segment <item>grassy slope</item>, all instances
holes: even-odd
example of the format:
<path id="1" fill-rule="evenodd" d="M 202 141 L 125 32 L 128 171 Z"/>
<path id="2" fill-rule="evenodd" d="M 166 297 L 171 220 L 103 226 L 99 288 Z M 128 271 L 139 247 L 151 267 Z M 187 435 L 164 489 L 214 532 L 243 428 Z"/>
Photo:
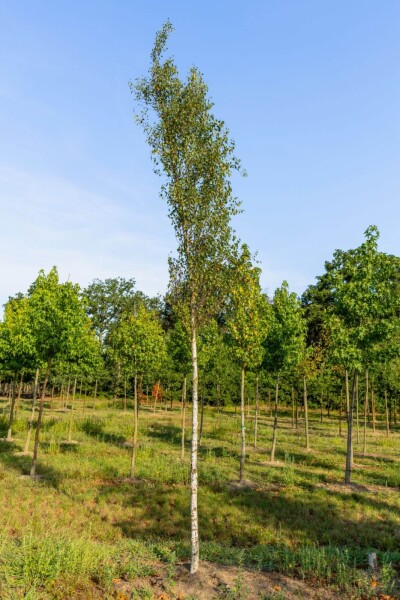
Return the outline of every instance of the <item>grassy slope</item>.
<path id="1" fill-rule="evenodd" d="M 20 476 L 29 472 L 30 458 L 16 455 L 23 445 L 28 407 L 21 412 L 16 422 L 14 446 L 0 443 L 0 598 L 112 597 L 112 580 L 150 574 L 159 560 L 169 563 L 188 557 L 189 528 L 189 440 L 186 461 L 180 461 L 180 414 L 178 409 L 153 413 L 145 406 L 141 412 L 139 431 L 140 446 L 137 457 L 137 480 L 133 483 L 126 479 L 129 472 L 130 449 L 121 445 L 132 433 L 132 413 L 99 402 L 95 411 L 76 409 L 73 437 L 81 442 L 79 446 L 65 447 L 59 443 L 67 437 L 68 415 L 56 410 L 45 421 L 38 472 L 44 477 L 37 483 Z M 365 566 L 369 549 L 380 550 L 380 564 L 400 560 L 400 498 L 400 432 L 368 434 L 368 457 L 361 456 L 362 444 L 355 447 L 354 481 L 363 486 L 350 492 L 328 484 L 342 481 L 345 458 L 345 438 L 339 438 L 337 417 L 319 422 L 319 415 L 313 414 L 310 429 L 312 452 L 305 452 L 302 421 L 298 431 L 292 430 L 289 414 L 281 414 L 276 457 L 282 464 L 275 467 L 267 464 L 272 431 L 271 420 L 263 411 L 259 421 L 258 450 L 252 448 L 252 418 L 248 419 L 248 457 L 245 477 L 254 484 L 239 490 L 229 484 L 238 478 L 240 439 L 239 415 L 230 410 L 220 413 L 207 408 L 200 462 L 200 528 L 203 558 L 233 564 L 242 563 L 343 586 L 365 587 L 353 565 Z M 383 586 L 391 579 L 391 568 L 385 567 L 381 577 Z M 4 433 L 5 419 L 0 425 Z"/>

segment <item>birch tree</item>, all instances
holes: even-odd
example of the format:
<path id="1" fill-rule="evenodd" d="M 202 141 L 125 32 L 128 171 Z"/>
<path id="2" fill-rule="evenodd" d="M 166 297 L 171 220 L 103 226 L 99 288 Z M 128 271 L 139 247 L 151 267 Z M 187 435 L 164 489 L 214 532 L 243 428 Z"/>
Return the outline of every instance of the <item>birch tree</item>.
<path id="1" fill-rule="evenodd" d="M 230 222 L 232 216 L 237 213 L 238 205 L 232 194 L 230 179 L 232 171 L 240 169 L 240 163 L 234 154 L 234 145 L 223 122 L 212 114 L 213 103 L 208 97 L 208 88 L 196 66 L 191 68 L 186 80 L 180 79 L 177 67 L 172 58 L 163 58 L 168 37 L 173 28 L 168 20 L 157 34 L 151 56 L 149 75 L 130 84 L 138 107 L 136 117 L 139 124 L 143 129 L 150 147 L 156 173 L 163 175 L 161 195 L 169 207 L 169 216 L 173 226 L 178 244 L 177 255 L 169 260 L 171 287 L 179 292 L 182 302 L 187 308 L 191 339 L 192 373 L 192 406 L 191 491 L 191 573 L 196 573 L 199 564 L 198 497 L 198 385 L 197 340 L 198 329 L 211 313 L 215 313 L 224 296 L 224 275 L 232 237 Z"/>

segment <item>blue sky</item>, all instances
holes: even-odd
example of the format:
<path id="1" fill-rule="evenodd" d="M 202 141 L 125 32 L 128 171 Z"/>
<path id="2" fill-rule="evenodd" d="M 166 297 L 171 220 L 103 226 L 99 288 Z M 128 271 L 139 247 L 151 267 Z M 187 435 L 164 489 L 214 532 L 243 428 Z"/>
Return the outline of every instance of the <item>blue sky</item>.
<path id="1" fill-rule="evenodd" d="M 168 279 L 167 255 L 175 249 L 174 236 L 159 194 L 160 179 L 154 174 L 142 131 L 133 123 L 133 101 L 127 82 L 146 73 L 155 32 L 168 17 L 176 28 L 168 44 L 183 76 L 193 63 L 202 70 L 215 103 L 214 112 L 227 123 L 249 177 L 234 180 L 234 192 L 243 202 L 244 213 L 235 219 L 237 234 L 257 252 L 263 270 L 262 284 L 271 294 L 284 278 L 298 294 L 319 274 L 335 249 L 358 246 L 369 223 L 379 225 L 382 250 L 399 255 L 400 127 L 399 113 L 400 71 L 400 3 L 396 0 L 313 0 L 272 0 L 241 2 L 122 1 L 2 0 L 0 10 L 0 303 L 18 291 L 25 291 L 40 269 L 58 265 L 61 276 L 85 285 L 96 277 L 135 277 L 138 288 L 149 294 L 165 291 Z"/>

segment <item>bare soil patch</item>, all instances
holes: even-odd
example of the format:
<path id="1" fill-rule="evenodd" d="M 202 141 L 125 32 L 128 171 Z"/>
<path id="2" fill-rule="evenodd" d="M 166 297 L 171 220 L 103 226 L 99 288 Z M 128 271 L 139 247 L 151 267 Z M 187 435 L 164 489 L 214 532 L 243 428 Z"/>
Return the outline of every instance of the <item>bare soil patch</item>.
<path id="1" fill-rule="evenodd" d="M 165 566 L 160 565 L 158 574 L 145 578 L 138 578 L 133 584 L 119 580 L 114 581 L 116 596 L 120 598 L 128 597 L 135 589 L 137 593 L 141 590 L 152 591 L 154 600 L 185 600 L 189 598 L 196 598 L 196 600 L 220 600 L 236 598 L 242 598 L 248 600 L 260 600 L 266 597 L 281 597 L 289 600 L 330 600 L 338 597 L 330 590 L 312 587 L 306 583 L 289 578 L 283 575 L 249 570 L 240 570 L 236 567 L 219 565 L 204 561 L 200 563 L 199 571 L 194 575 L 190 575 L 188 563 L 178 564 L 173 573 L 168 573 Z"/>

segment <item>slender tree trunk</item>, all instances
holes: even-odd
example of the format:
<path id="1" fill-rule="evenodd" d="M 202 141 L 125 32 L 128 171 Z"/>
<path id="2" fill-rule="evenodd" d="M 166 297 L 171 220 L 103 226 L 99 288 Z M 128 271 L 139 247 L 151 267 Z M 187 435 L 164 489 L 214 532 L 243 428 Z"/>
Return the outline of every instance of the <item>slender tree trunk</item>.
<path id="1" fill-rule="evenodd" d="M 387 392 L 386 388 L 384 393 L 385 403 L 385 409 L 386 427 L 386 435 L 389 436 L 390 429 L 389 422 L 389 418 L 388 401 Z"/>
<path id="2" fill-rule="evenodd" d="M 294 430 L 295 424 L 295 408 L 294 391 L 294 387 L 292 386 L 291 396 L 292 402 L 292 427 Z"/>
<path id="3" fill-rule="evenodd" d="M 254 433 L 254 448 L 257 448 L 258 419 L 259 405 L 259 379 L 257 374 L 256 381 L 256 391 L 255 408 L 255 412 Z"/>
<path id="4" fill-rule="evenodd" d="M 348 371 L 346 368 L 345 375 L 346 398 L 346 403 L 347 425 L 347 432 L 348 432 L 350 425 L 349 426 L 350 412 L 350 405 L 351 407 L 350 397 L 349 382 Z M 350 449 L 351 455 L 350 457 L 351 465 L 353 465 L 353 440 L 351 439 Z M 352 428 L 353 430 L 353 427 L 354 405 L 353 407 L 353 411 L 351 416 L 352 420 L 351 427 L 351 435 L 353 435 Z"/>
<path id="5" fill-rule="evenodd" d="M 200 404 L 200 427 L 198 444 L 199 448 L 201 445 L 203 433 L 204 413 L 204 385 L 203 383 Z"/>
<path id="6" fill-rule="evenodd" d="M 198 373 L 197 350 L 197 336 L 195 315 L 193 305 L 191 308 L 191 348 L 193 372 L 192 395 L 192 430 L 191 453 L 191 505 L 190 509 L 191 519 L 191 562 L 190 573 L 193 574 L 197 572 L 199 564 L 199 546 L 198 523 L 198 469 L 197 465 L 198 457 Z"/>
<path id="7" fill-rule="evenodd" d="M 244 479 L 245 456 L 246 444 L 246 439 L 245 416 L 245 366 L 243 363 L 241 371 L 241 447 L 240 470 L 240 482 L 242 483 Z"/>
<path id="8" fill-rule="evenodd" d="M 13 440 L 12 435 L 12 430 L 14 418 L 15 400 L 16 400 L 15 396 L 15 376 L 13 376 L 12 383 L 12 385 L 10 409 L 9 424 L 7 436 L 6 441 L 10 442 Z"/>
<path id="9" fill-rule="evenodd" d="M 95 405 L 97 397 L 98 381 L 96 378 L 95 383 L 94 393 L 93 400 L 93 404 L 92 408 L 93 410 L 95 409 Z"/>
<path id="10" fill-rule="evenodd" d="M 86 383 L 85 387 L 83 401 L 83 405 L 82 410 L 84 415 L 85 413 L 86 405 L 87 395 L 87 391 L 88 391 L 87 387 L 88 387 Z"/>
<path id="11" fill-rule="evenodd" d="M 364 405 L 364 422 L 363 443 L 363 453 L 365 456 L 367 449 L 367 426 L 368 404 L 368 390 L 368 370 L 366 370 L 365 377 L 366 392 L 365 396 Z"/>
<path id="12" fill-rule="evenodd" d="M 393 415 L 394 425 L 397 425 L 397 407 L 396 396 L 394 396 L 393 401 Z"/>
<path id="13" fill-rule="evenodd" d="M 35 405 L 37 394 L 39 375 L 40 370 L 37 368 L 35 376 L 35 380 L 33 389 L 32 402 L 31 415 L 29 420 L 28 429 L 25 442 L 23 453 L 28 455 L 32 428 L 33 430 L 33 426 L 35 411 Z"/>
<path id="14" fill-rule="evenodd" d="M 21 372 L 20 380 L 18 388 L 18 393 L 16 403 L 15 414 L 17 415 L 19 411 L 19 409 L 21 397 L 23 382 L 23 372 Z"/>
<path id="15" fill-rule="evenodd" d="M 277 438 L 278 420 L 278 409 L 279 387 L 279 374 L 276 379 L 275 398 L 274 416 L 273 435 L 272 446 L 271 450 L 270 461 L 273 462 L 275 461 L 275 454 Z"/>
<path id="16" fill-rule="evenodd" d="M 37 462 L 40 433 L 43 416 L 43 412 L 46 389 L 49 377 L 51 366 L 51 358 L 49 358 L 47 364 L 45 378 L 41 392 L 41 396 L 40 400 L 39 407 L 38 419 L 36 428 L 34 446 L 32 463 L 30 473 L 30 477 L 34 478 L 36 474 L 36 470 Z"/>
<path id="17" fill-rule="evenodd" d="M 184 378 L 182 392 L 182 423 L 181 444 L 181 459 L 184 460 L 185 450 L 185 422 L 186 400 L 186 386 L 187 382 L 186 375 Z"/>
<path id="18" fill-rule="evenodd" d="M 339 436 L 342 436 L 342 413 L 343 395 L 343 391 L 341 388 L 340 395 L 339 414 Z"/>
<path id="19" fill-rule="evenodd" d="M 68 380 L 66 396 L 65 401 L 65 405 L 66 411 L 68 408 L 69 399 L 70 393 L 70 377 Z"/>
<path id="20" fill-rule="evenodd" d="M 358 383 L 357 381 L 356 394 L 356 436 L 357 444 L 361 443 L 360 442 L 359 435 L 359 396 L 358 387 Z"/>
<path id="21" fill-rule="evenodd" d="M 345 484 L 351 484 L 351 479 L 353 460 L 353 443 L 352 436 L 353 418 L 358 381 L 358 374 L 355 370 L 354 375 L 351 402 L 349 409 L 348 421 L 347 444 L 346 462 L 345 477 Z"/>
<path id="22" fill-rule="evenodd" d="M 320 421 L 322 424 L 323 420 L 323 393 L 321 393 L 320 400 Z"/>
<path id="23" fill-rule="evenodd" d="M 310 451 L 309 435 L 308 410 L 308 402 L 307 391 L 306 380 L 306 376 L 303 377 L 304 395 L 304 407 L 305 425 L 306 447 L 306 451 Z"/>
<path id="24" fill-rule="evenodd" d="M 296 432 L 298 429 L 298 391 L 296 388 L 295 401 L 295 426 Z"/>
<path id="25" fill-rule="evenodd" d="M 123 410 L 124 408 L 124 413 L 128 412 L 127 411 L 127 382 L 125 377 L 124 382 L 124 405 Z"/>
<path id="26" fill-rule="evenodd" d="M 138 431 L 138 393 L 137 376 L 135 373 L 134 382 L 134 417 L 133 440 L 131 462 L 130 476 L 132 479 L 134 478 L 135 466 L 136 451 Z"/>
<path id="27" fill-rule="evenodd" d="M 268 393 L 268 400 L 269 412 L 269 416 L 272 417 L 272 412 L 271 395 L 271 391 L 269 388 Z"/>
<path id="28" fill-rule="evenodd" d="M 371 393 L 372 415 L 372 421 L 373 429 L 373 433 L 376 433 L 376 410 L 375 399 L 374 386 L 372 382 Z"/>
<path id="29" fill-rule="evenodd" d="M 72 442 L 72 432 L 73 416 L 74 406 L 76 394 L 77 377 L 75 377 L 73 388 L 72 401 L 71 399 L 70 414 L 68 432 L 68 442 Z"/>

